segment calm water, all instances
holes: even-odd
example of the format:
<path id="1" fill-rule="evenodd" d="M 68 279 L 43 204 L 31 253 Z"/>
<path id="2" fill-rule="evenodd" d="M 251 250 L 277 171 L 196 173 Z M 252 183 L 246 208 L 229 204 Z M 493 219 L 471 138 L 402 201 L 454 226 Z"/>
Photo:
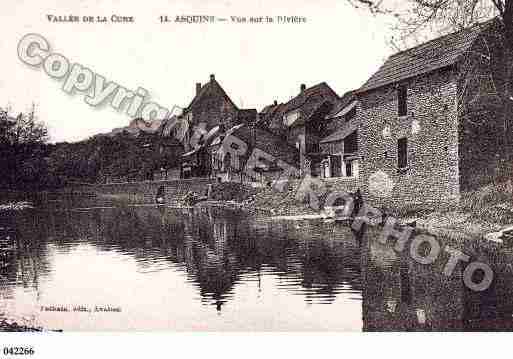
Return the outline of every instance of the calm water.
<path id="1" fill-rule="evenodd" d="M 75 211 L 38 210 L 2 219 L 3 234 L 15 239 L 16 249 L 7 259 L 8 265 L 0 271 L 0 315 L 19 322 L 51 329 L 78 330 L 360 330 L 508 330 L 513 327 L 513 278 L 510 264 L 495 264 L 496 278 L 490 289 L 482 293 L 473 293 L 463 287 L 460 268 L 450 279 L 440 274 L 444 262 L 429 266 L 418 265 L 373 240 L 374 235 L 371 231 L 360 241 L 345 227 L 319 222 L 281 222 L 269 220 L 254 220 L 213 210 L 195 211 L 140 207 Z M 478 251 L 476 255 L 490 257 L 494 264 L 512 256 L 506 251 L 498 255 Z M 95 312 L 95 306 L 121 311 Z M 68 308 L 68 312 L 55 311 L 55 307 Z M 78 305 L 89 311 L 73 311 Z"/>

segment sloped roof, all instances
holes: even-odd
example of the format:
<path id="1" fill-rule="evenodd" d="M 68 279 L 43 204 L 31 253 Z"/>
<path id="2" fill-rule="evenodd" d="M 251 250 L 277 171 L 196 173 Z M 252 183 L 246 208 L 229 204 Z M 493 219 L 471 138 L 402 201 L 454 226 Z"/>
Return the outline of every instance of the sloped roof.
<path id="1" fill-rule="evenodd" d="M 250 125 L 255 123 L 257 119 L 257 113 L 256 109 L 242 109 L 237 112 L 237 118 L 239 122 L 244 123 Z"/>
<path id="2" fill-rule="evenodd" d="M 339 98 L 338 94 L 325 82 L 323 82 L 308 88 L 303 91 L 297 96 L 292 99 L 284 105 L 283 112 L 285 113 L 297 109 L 301 107 L 308 102 L 309 99 L 317 95 L 324 95 L 330 93 L 337 98 Z"/>
<path id="3" fill-rule="evenodd" d="M 326 137 L 320 141 L 320 143 L 324 143 L 340 141 L 344 139 L 358 128 L 358 124 L 355 122 L 347 122 L 342 128 Z"/>
<path id="4" fill-rule="evenodd" d="M 477 37 L 490 23 L 489 21 L 463 30 L 440 37 L 410 49 L 392 55 L 387 60 L 379 69 L 358 91 L 359 93 L 374 89 L 412 77 L 428 73 L 455 64 L 471 46 Z"/>
<path id="5" fill-rule="evenodd" d="M 245 124 L 239 124 L 235 126 L 234 126 L 225 132 L 221 133 L 215 137 L 213 141 L 210 144 L 210 146 L 212 146 L 220 144 L 223 139 L 235 133 L 236 131 L 245 126 L 247 127 L 247 125 Z"/>
<path id="6" fill-rule="evenodd" d="M 265 106 L 261 111 L 259 115 L 259 119 L 255 125 L 261 127 L 272 129 L 281 127 L 279 125 L 281 122 L 282 111 L 284 107 L 284 103 L 275 103 L 270 105 Z M 280 119 L 280 123 L 276 123 L 275 119 Z"/>
<path id="7" fill-rule="evenodd" d="M 216 88 L 220 91 L 223 97 L 234 106 L 234 108 L 238 110 L 238 108 L 227 94 L 225 91 L 217 81 L 215 78 L 211 77 L 210 81 L 203 85 L 199 91 L 194 97 L 189 105 L 184 109 L 183 113 L 187 112 L 188 111 L 206 95 L 209 91 L 211 89 L 215 87 Z"/>
<path id="8" fill-rule="evenodd" d="M 326 117 L 326 119 L 330 119 L 336 117 L 338 113 L 342 110 L 347 106 L 353 102 L 356 98 L 355 94 L 356 90 L 352 90 L 347 92 L 340 98 L 340 100 L 333 107 Z"/>

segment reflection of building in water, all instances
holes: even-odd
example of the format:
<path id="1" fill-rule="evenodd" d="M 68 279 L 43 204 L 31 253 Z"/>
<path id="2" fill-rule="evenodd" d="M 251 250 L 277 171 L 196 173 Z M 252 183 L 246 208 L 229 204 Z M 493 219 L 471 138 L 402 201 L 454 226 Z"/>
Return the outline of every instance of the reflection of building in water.
<path id="1" fill-rule="evenodd" d="M 464 329 L 470 331 L 509 331 L 513 330 L 513 267 L 511 264 L 513 261 L 513 249 L 509 248 L 501 248 L 500 253 L 496 248 L 488 249 L 483 249 L 478 260 L 490 264 L 494 273 L 494 278 L 489 288 L 481 292 L 477 292 L 466 289 L 464 292 Z"/>
<path id="2" fill-rule="evenodd" d="M 416 263 L 405 255 L 398 256 L 392 247 L 383 245 L 372 239 L 367 239 L 362 251 L 363 317 L 363 331 L 432 331 L 461 330 L 463 314 L 463 285 L 460 272 L 455 271 L 452 277 L 447 277 L 442 274 L 443 267 L 426 265 Z"/>
<path id="3" fill-rule="evenodd" d="M 222 218 L 215 218 L 210 215 L 206 216 L 202 215 L 191 215 L 185 218 L 185 229 L 184 244 L 186 256 L 185 261 L 188 274 L 198 283 L 202 297 L 207 302 L 215 304 L 218 311 L 220 311 L 223 304 L 229 299 L 231 291 L 239 273 L 236 263 L 236 259 L 230 252 L 228 246 L 228 241 L 233 238 L 235 225 Z"/>
<path id="4" fill-rule="evenodd" d="M 175 211 L 149 207 L 124 207 L 108 210 L 81 212 L 72 212 L 67 216 L 55 215 L 52 233 L 56 236 L 51 241 L 59 247 L 66 248 L 86 242 L 104 251 L 112 251 L 135 258 L 138 266 L 144 269 L 166 260 L 177 264 L 174 268 L 186 271 L 188 280 L 196 285 L 204 303 L 214 305 L 220 310 L 231 297 L 235 287 L 242 277 L 251 277 L 263 283 L 267 279 L 280 282 L 277 286 L 278 290 L 301 296 L 309 303 L 332 303 L 342 291 L 358 292 L 360 288 L 360 250 L 349 230 L 326 225 L 286 222 L 269 222 L 248 220 L 211 209 Z"/>
<path id="5" fill-rule="evenodd" d="M 458 264 L 451 276 L 446 276 L 442 273 L 449 256 L 443 256 L 432 265 L 418 264 L 409 257 L 409 251 L 405 250 L 399 257 L 392 247 L 382 245 L 375 239 L 366 239 L 361 258 L 363 293 L 363 331 L 410 331 L 513 330 L 513 268 L 508 263 L 506 254 L 477 248 L 471 261 L 477 260 L 490 264 L 494 272 L 494 280 L 489 288 L 481 293 L 467 289 L 463 282 L 463 266 Z"/>

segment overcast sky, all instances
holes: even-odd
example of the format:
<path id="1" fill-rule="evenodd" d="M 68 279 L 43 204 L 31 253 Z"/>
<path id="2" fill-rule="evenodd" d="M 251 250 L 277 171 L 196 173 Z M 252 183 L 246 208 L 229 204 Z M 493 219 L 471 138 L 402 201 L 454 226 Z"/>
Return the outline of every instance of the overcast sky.
<path id="1" fill-rule="evenodd" d="M 240 2 L 216 0 L 203 0 L 181 1 L 169 0 L 126 2 L 112 0 L 108 1 L 49 0 L 37 1 L 3 0 L 3 8 L 0 17 L 2 32 L 0 47 L 3 68 L 0 80 L 0 106 L 10 105 L 14 112 L 26 111 L 35 101 L 39 118 L 48 124 L 52 142 L 80 140 L 92 135 L 126 125 L 131 119 L 123 112 L 119 113 L 109 107 L 94 108 L 84 102 L 84 94 L 78 93 L 71 96 L 61 90 L 62 82 L 51 78 L 40 68 L 32 68 L 20 61 L 17 55 L 17 43 L 26 33 L 39 33 L 47 39 L 53 52 L 58 52 L 74 63 L 79 63 L 112 81 L 133 90 L 142 87 L 149 91 L 149 99 L 169 108 L 175 105 L 185 107 L 192 99 L 196 82 L 206 82 L 212 72 L 238 107 L 259 109 L 275 100 L 283 102 L 298 94 L 301 82 L 309 86 L 325 81 L 340 95 L 349 90 L 359 87 L 380 66 L 391 51 L 386 42 L 388 37 L 386 19 L 373 17 L 365 11 L 352 8 L 345 0 L 267 0 Z M 159 15 L 168 15 L 171 19 L 177 15 L 248 16 L 303 16 L 307 18 L 306 24 L 235 24 L 231 23 L 199 24 L 160 23 Z M 46 17 L 47 15 L 110 16 L 115 14 L 135 17 L 135 24 L 118 24 L 50 23 Z"/>

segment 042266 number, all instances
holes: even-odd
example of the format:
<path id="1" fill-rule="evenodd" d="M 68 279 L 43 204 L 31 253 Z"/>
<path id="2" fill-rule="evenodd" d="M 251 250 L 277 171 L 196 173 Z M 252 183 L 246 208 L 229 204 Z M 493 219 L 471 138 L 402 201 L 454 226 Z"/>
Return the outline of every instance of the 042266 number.
<path id="1" fill-rule="evenodd" d="M 31 347 L 18 347 L 14 346 L 12 347 L 4 347 L 3 350 L 3 354 L 7 356 L 8 355 L 33 355 L 35 350 Z"/>

